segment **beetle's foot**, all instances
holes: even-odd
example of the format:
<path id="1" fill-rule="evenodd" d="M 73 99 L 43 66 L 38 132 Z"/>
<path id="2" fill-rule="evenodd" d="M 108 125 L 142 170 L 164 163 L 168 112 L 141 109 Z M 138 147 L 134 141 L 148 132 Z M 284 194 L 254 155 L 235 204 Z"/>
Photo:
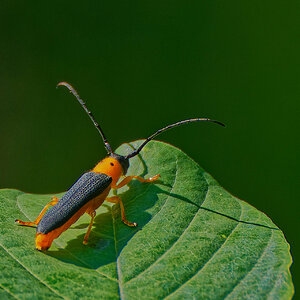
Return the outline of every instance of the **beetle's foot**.
<path id="1" fill-rule="evenodd" d="M 37 224 L 34 222 L 24 222 L 18 219 L 16 219 L 15 222 L 16 223 L 23 226 L 34 226 Z"/>
<path id="2" fill-rule="evenodd" d="M 126 220 L 122 220 L 123 223 L 128 226 L 132 227 L 136 227 L 139 225 L 135 222 L 130 222 Z"/>
<path id="3" fill-rule="evenodd" d="M 154 176 L 149 178 L 148 180 L 147 178 L 147 182 L 150 182 L 155 181 L 162 176 L 159 175 L 161 174 L 158 174 Z"/>

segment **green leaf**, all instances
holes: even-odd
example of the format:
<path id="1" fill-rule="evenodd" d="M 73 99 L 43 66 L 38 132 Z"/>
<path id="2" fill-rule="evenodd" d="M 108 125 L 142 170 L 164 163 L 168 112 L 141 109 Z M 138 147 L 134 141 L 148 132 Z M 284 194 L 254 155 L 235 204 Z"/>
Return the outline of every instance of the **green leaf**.
<path id="1" fill-rule="evenodd" d="M 189 157 L 178 149 L 167 144 L 153 141 L 144 148 L 140 155 L 132 159 L 128 175 L 137 175 L 147 177 L 160 174 L 162 179 L 154 183 L 141 183 L 135 180 L 118 192 L 122 197 L 125 207 L 127 219 L 139 223 L 138 228 L 130 228 L 121 223 L 119 206 L 104 203 L 98 210 L 88 246 L 83 246 L 82 241 L 90 220 L 89 215 L 84 215 L 78 222 L 56 239 L 49 250 L 45 253 L 34 250 L 35 229 L 14 224 L 14 219 L 34 220 L 52 195 L 34 195 L 15 190 L 4 189 L 0 191 L 0 298 L 43 299 L 69 298 L 74 299 L 161 299 L 165 297 L 169 299 L 290 299 L 294 292 L 289 268 L 292 261 L 287 243 L 283 234 L 266 215 L 245 202 L 234 197 L 221 187 L 217 182 Z M 138 141 L 120 146 L 116 153 L 126 154 L 142 142 Z"/>

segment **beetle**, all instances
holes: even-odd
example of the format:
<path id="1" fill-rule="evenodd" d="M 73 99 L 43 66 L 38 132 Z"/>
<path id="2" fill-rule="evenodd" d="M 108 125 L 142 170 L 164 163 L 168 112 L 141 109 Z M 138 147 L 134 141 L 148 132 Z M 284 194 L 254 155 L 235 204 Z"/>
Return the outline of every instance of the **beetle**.
<path id="1" fill-rule="evenodd" d="M 87 244 L 96 213 L 97 208 L 100 207 L 105 200 L 112 203 L 119 203 L 121 210 L 121 218 L 123 223 L 131 227 L 136 227 L 138 223 L 130 222 L 126 219 L 123 202 L 119 196 L 115 196 L 107 197 L 111 189 L 117 190 L 130 182 L 134 178 L 143 183 L 156 181 L 161 175 L 156 175 L 147 179 L 137 176 L 125 176 L 129 167 L 129 159 L 139 154 L 145 145 L 155 137 L 161 133 L 167 130 L 180 125 L 192 122 L 205 121 L 213 122 L 222 126 L 226 126 L 218 121 L 205 118 L 197 118 L 180 121 L 162 128 L 151 135 L 136 149 L 126 156 L 119 155 L 113 152 L 101 128 L 75 89 L 68 82 L 61 82 L 56 86 L 64 86 L 73 94 L 92 121 L 102 138 L 105 148 L 107 152 L 107 156 L 102 160 L 90 171 L 84 173 L 64 195 L 61 199 L 53 197 L 51 202 L 46 205 L 34 222 L 24 222 L 18 219 L 14 222 L 24 226 L 36 226 L 35 247 L 38 250 L 48 250 L 54 240 L 58 237 L 81 217 L 85 212 L 91 216 L 91 220 L 83 240 L 83 244 Z M 119 180 L 123 175 L 125 177 L 120 183 Z M 48 210 L 49 206 L 53 206 L 52 208 Z"/>

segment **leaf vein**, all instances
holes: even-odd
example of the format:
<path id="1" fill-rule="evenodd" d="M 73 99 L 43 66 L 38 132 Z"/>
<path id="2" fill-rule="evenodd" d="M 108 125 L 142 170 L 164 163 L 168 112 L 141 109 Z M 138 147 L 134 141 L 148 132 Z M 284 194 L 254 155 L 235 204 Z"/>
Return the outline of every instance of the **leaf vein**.
<path id="1" fill-rule="evenodd" d="M 21 299 L 16 296 L 8 289 L 1 284 L 0 285 L 0 286 L 3 290 L 16 299 Z"/>
<path id="2" fill-rule="evenodd" d="M 203 271 L 207 266 L 214 258 L 225 245 L 228 241 L 229 239 L 241 223 L 237 223 L 235 227 L 231 230 L 230 234 L 228 235 L 222 244 L 202 266 L 197 270 L 193 276 L 192 276 L 185 282 L 180 286 L 178 287 L 167 296 L 164 298 L 166 299 L 170 297 L 176 293 L 186 285 L 201 272 L 203 272 Z M 243 211 L 244 212 L 243 208 L 240 204 L 241 209 L 241 213 L 239 217 L 240 220 L 243 215 Z"/>
<path id="3" fill-rule="evenodd" d="M 261 260 L 265 254 L 268 248 L 269 248 L 270 242 L 272 240 L 273 236 L 273 231 L 272 229 L 270 238 L 268 242 L 264 248 L 264 249 L 261 253 L 261 254 L 255 263 L 249 271 L 248 273 L 247 273 L 233 286 L 231 291 L 226 295 L 224 295 L 224 299 L 229 297 L 238 287 L 255 269 L 257 266 L 257 265 Z"/>
<path id="4" fill-rule="evenodd" d="M 0 245 L 8 255 L 9 255 L 17 262 L 30 274 L 40 282 L 51 291 L 55 294 L 64 299 L 68 299 L 55 290 L 40 278 L 31 271 L 22 263 L 11 253 L 9 252 L 7 248 L 4 247 L 2 243 L 0 243 Z"/>
<path id="5" fill-rule="evenodd" d="M 271 295 L 273 291 L 278 283 L 279 282 L 282 280 L 282 273 L 280 273 L 276 279 L 274 284 L 270 291 L 267 293 L 266 298 L 267 299 L 273 299 Z"/>

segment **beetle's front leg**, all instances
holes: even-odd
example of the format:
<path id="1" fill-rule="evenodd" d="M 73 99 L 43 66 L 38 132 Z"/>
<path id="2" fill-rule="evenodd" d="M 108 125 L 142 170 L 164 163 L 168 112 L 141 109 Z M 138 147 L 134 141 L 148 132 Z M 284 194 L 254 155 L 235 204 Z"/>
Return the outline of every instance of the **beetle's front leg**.
<path id="1" fill-rule="evenodd" d="M 138 224 L 135 222 L 130 222 L 126 219 L 125 214 L 124 206 L 122 201 L 120 197 L 118 196 L 113 196 L 105 199 L 107 201 L 111 203 L 118 203 L 120 204 L 121 212 L 121 218 L 123 223 L 131 227 L 136 227 Z"/>
<path id="2" fill-rule="evenodd" d="M 52 201 L 47 204 L 43 209 L 39 215 L 34 222 L 24 222 L 18 219 L 17 219 L 14 221 L 23 226 L 31 226 L 38 225 L 41 219 L 47 210 L 49 206 L 54 206 L 60 200 L 56 197 L 52 197 Z"/>
<path id="3" fill-rule="evenodd" d="M 115 184 L 111 186 L 113 189 L 117 189 L 121 188 L 127 184 L 134 178 L 138 180 L 143 183 L 148 182 L 152 182 L 156 180 L 161 176 L 159 175 L 155 175 L 155 176 L 148 178 L 150 179 L 145 179 L 141 177 L 137 176 L 128 176 L 123 179 L 119 184 Z M 114 196 L 104 199 L 107 201 L 113 203 L 120 203 L 121 213 L 122 222 L 127 225 L 132 227 L 136 227 L 138 224 L 135 222 L 130 222 L 126 219 L 125 214 L 124 206 L 122 201 L 120 197 L 118 196 Z"/>
<path id="4" fill-rule="evenodd" d="M 152 182 L 156 180 L 160 177 L 159 173 L 158 175 L 156 175 L 147 179 L 141 178 L 143 177 L 135 176 L 128 176 L 119 183 L 119 184 L 112 186 L 113 189 L 118 189 L 126 185 L 127 184 L 134 178 L 138 180 L 143 183 L 148 182 Z"/>

